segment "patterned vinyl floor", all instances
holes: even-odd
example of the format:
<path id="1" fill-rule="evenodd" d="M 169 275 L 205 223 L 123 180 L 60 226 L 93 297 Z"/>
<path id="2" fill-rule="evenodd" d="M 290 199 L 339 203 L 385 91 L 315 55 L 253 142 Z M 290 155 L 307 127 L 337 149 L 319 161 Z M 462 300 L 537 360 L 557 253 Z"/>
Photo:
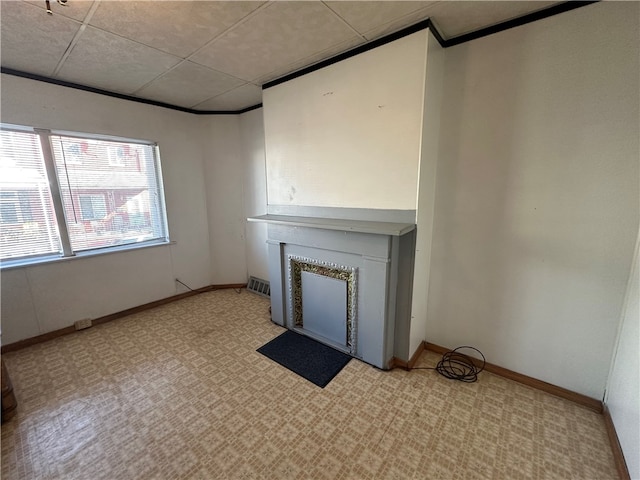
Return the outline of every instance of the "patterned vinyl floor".
<path id="1" fill-rule="evenodd" d="M 17 415 L 2 427 L 2 479 L 312 479 L 553 479 L 600 480 L 617 478 L 602 416 L 575 404 L 484 372 L 474 385 L 447 380 L 430 370 L 385 372 L 353 359 L 324 390 L 301 378 L 254 351 L 284 330 L 269 321 L 268 300 L 245 291 L 223 290 L 202 294 L 5 355 L 19 405 Z M 420 359 L 420 366 L 434 365 L 440 356 L 425 352 Z"/>

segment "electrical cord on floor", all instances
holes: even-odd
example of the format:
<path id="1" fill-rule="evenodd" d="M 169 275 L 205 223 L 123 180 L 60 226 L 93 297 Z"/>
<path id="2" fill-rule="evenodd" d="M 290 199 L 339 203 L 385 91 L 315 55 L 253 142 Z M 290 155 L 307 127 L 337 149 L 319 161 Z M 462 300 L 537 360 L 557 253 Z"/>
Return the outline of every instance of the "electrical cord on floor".
<path id="1" fill-rule="evenodd" d="M 203 293 L 203 291 L 201 290 L 196 290 L 192 288 L 188 285 L 177 278 L 175 278 L 175 281 L 180 284 L 187 288 L 189 291 L 194 292 Z M 233 288 L 233 289 L 237 294 L 241 294 L 242 289 L 240 288 Z"/>
<path id="2" fill-rule="evenodd" d="M 193 292 L 197 291 L 193 289 L 189 286 L 180 280 L 176 278 L 175 281 L 187 288 L 189 290 Z"/>
<path id="3" fill-rule="evenodd" d="M 418 369 L 435 370 L 441 375 L 447 378 L 464 382 L 472 383 L 478 380 L 478 374 L 484 370 L 486 364 L 486 360 L 483 354 L 479 350 L 474 347 L 468 346 L 460 346 L 451 351 L 445 353 L 442 358 L 435 367 L 413 367 L 412 369 Z M 482 364 L 478 367 L 470 357 L 458 351 L 462 349 L 470 349 L 476 351 L 482 358 Z"/>

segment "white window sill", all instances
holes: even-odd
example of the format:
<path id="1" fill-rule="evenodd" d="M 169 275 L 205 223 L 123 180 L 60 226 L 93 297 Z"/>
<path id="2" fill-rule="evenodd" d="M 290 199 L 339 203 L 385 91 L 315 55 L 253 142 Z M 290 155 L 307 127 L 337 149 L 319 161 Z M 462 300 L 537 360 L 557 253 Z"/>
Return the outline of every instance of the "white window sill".
<path id="1" fill-rule="evenodd" d="M 171 245 L 175 245 L 177 241 L 159 241 L 143 242 L 145 243 L 118 246 L 79 252 L 72 256 L 65 257 L 58 255 L 45 256 L 34 258 L 10 260 L 5 260 L 0 263 L 0 269 L 2 271 L 46 264 L 76 260 L 77 259 L 86 258 L 141 249 L 148 248 Z"/>

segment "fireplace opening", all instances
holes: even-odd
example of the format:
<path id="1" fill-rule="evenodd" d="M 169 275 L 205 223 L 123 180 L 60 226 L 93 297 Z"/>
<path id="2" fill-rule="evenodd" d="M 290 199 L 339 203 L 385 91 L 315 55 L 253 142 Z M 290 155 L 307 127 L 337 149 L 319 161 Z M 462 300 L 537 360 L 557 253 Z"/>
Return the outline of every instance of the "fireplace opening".
<path id="1" fill-rule="evenodd" d="M 357 303 L 357 268 L 335 264 L 297 256 L 289 255 L 289 280 L 291 304 L 290 317 L 293 321 L 294 329 L 352 354 L 356 353 Z"/>

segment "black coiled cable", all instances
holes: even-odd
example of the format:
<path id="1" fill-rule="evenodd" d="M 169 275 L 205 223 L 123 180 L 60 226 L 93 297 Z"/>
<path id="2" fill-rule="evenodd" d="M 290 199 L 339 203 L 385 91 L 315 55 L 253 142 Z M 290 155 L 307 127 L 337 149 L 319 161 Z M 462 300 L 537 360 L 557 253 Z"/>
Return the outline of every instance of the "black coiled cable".
<path id="1" fill-rule="evenodd" d="M 433 369 L 446 378 L 460 381 L 470 383 L 477 381 L 479 373 L 483 371 L 486 364 L 486 360 L 483 354 L 479 350 L 474 347 L 468 346 L 460 346 L 451 351 L 445 353 L 442 358 L 437 364 L 435 368 L 429 367 L 418 367 L 414 369 Z M 458 351 L 462 349 L 471 349 L 478 353 L 482 358 L 482 364 L 477 366 L 473 359 Z"/>

